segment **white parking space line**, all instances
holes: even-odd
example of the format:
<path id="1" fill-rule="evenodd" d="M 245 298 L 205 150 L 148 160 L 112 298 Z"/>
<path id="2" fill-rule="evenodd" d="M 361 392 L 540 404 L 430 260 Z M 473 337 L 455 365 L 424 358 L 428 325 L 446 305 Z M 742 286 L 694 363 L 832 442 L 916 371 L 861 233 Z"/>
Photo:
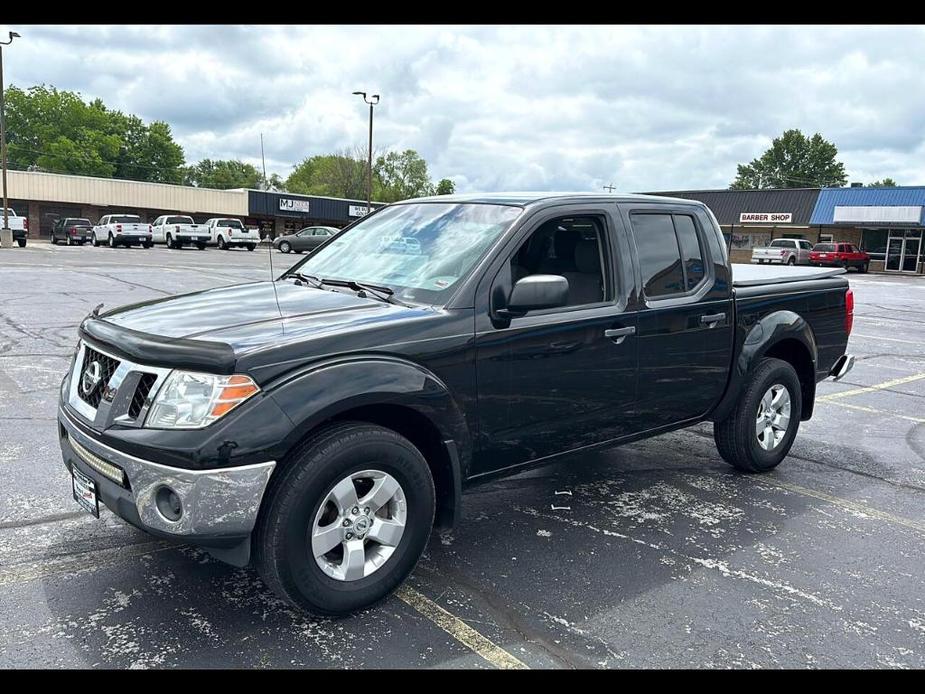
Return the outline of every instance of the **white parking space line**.
<path id="1" fill-rule="evenodd" d="M 923 342 L 920 340 L 916 341 L 912 340 L 907 340 L 896 338 L 890 338 L 877 336 L 865 335 L 856 333 L 852 333 L 850 338 L 858 338 L 882 341 L 892 342 L 922 346 Z"/>
<path id="2" fill-rule="evenodd" d="M 887 416 L 902 419 L 916 423 L 925 423 L 925 418 L 918 417 L 887 411 L 865 406 L 851 404 L 839 401 L 830 401 L 817 399 L 817 402 L 828 405 L 832 405 L 863 412 Z"/>
<path id="3" fill-rule="evenodd" d="M 920 380 L 925 379 L 925 373 L 920 373 L 891 380 L 878 384 L 872 386 L 859 388 L 827 394 L 816 398 L 816 402 L 828 402 L 838 399 L 891 388 L 900 385 Z"/>

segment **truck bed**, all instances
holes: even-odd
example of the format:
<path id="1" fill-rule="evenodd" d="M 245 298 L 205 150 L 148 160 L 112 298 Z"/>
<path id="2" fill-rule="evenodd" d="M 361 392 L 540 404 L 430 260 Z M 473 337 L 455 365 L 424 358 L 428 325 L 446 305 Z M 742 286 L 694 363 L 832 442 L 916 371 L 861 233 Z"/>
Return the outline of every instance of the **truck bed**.
<path id="1" fill-rule="evenodd" d="M 732 263 L 731 267 L 734 287 L 746 287 L 771 284 L 780 284 L 832 277 L 846 273 L 845 268 L 833 267 L 826 267 L 771 265 L 761 265 Z"/>

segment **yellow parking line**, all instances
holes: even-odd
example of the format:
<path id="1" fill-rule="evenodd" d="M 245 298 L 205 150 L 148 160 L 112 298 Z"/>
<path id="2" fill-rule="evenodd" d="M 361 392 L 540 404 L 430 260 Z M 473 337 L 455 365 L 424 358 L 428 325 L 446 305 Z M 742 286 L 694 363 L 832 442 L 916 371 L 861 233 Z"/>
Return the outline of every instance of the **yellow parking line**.
<path id="1" fill-rule="evenodd" d="M 759 481 L 765 483 L 828 502 L 838 506 L 864 515 L 907 527 L 925 534 L 925 523 L 919 522 L 891 514 L 874 508 L 862 503 L 852 501 L 787 482 L 765 477 Z"/>
<path id="2" fill-rule="evenodd" d="M 822 400 L 823 404 L 833 405 L 846 408 L 865 412 L 875 414 L 885 415 L 902 419 L 918 423 L 925 423 L 925 418 L 915 417 L 864 406 L 850 404 L 845 402 Z"/>
<path id="3" fill-rule="evenodd" d="M 844 391 L 837 392 L 822 396 L 816 398 L 816 402 L 826 402 L 852 396 L 885 389 L 919 380 L 925 379 L 925 373 L 920 373 L 895 379 L 871 386 Z"/>
<path id="4" fill-rule="evenodd" d="M 404 585 L 396 592 L 396 596 L 442 629 L 451 636 L 497 668 L 502 669 L 529 669 L 527 665 L 469 626 L 463 621 L 411 587 Z"/>

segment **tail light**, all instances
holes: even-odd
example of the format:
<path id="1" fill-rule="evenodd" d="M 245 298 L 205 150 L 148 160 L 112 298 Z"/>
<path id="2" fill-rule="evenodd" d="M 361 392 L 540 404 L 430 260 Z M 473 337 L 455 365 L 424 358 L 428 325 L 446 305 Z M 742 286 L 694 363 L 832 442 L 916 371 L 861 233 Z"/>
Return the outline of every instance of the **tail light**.
<path id="1" fill-rule="evenodd" d="M 846 293 L 845 300 L 845 327 L 846 333 L 850 336 L 852 330 L 853 324 L 854 300 L 853 291 L 849 288 Z"/>
<path id="2" fill-rule="evenodd" d="M 68 233 L 71 235 L 75 235 L 77 230 L 76 231 L 76 227 L 72 227 L 68 228 Z"/>
<path id="3" fill-rule="evenodd" d="M 28 218 L 26 217 L 23 218 L 24 230 L 27 231 L 29 230 Z"/>
<path id="4" fill-rule="evenodd" d="M 117 234 L 121 234 L 122 230 L 122 226 L 121 224 L 117 224 L 116 226 L 116 230 Z"/>

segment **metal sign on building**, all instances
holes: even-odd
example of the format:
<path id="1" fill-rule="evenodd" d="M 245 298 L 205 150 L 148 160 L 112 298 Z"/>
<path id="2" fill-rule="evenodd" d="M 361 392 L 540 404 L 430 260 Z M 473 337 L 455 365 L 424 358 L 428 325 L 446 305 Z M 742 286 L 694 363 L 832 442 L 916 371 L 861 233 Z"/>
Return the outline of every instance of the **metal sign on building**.
<path id="1" fill-rule="evenodd" d="M 792 213 L 746 213 L 744 212 L 739 215 L 739 223 L 764 223 L 787 224 L 792 223 Z"/>
<path id="2" fill-rule="evenodd" d="M 919 224 L 922 219 L 923 206 L 845 206 L 835 205 L 833 215 L 833 223 L 855 222 L 862 223 L 904 223 Z"/>
<path id="3" fill-rule="evenodd" d="M 349 205 L 348 212 L 349 217 L 360 217 L 364 216 L 368 213 L 369 209 L 365 206 L 353 205 Z"/>
<path id="4" fill-rule="evenodd" d="M 281 211 L 309 213 L 310 202 L 309 200 L 305 200 L 285 198 L 280 197 L 279 200 L 279 210 Z"/>

